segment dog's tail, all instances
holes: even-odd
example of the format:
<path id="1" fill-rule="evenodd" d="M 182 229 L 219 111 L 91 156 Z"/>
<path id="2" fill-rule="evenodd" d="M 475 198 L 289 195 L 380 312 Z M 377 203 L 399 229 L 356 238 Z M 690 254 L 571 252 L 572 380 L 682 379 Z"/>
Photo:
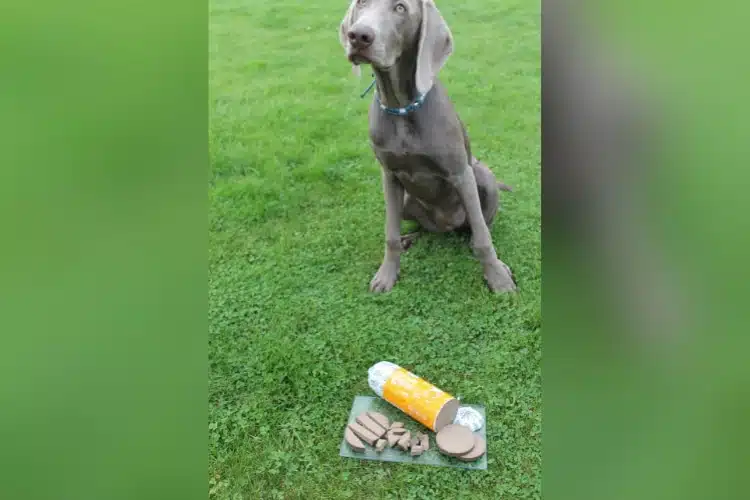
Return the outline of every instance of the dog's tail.
<path id="1" fill-rule="evenodd" d="M 511 187 L 500 181 L 496 181 L 497 187 L 500 191 L 512 192 L 513 190 Z M 474 156 L 471 156 L 471 165 L 473 166 L 480 165 L 489 170 L 481 161 Z"/>
<path id="2" fill-rule="evenodd" d="M 511 192 L 514 190 L 509 186 L 507 185 L 502 182 L 498 181 L 497 184 L 498 189 L 501 191 Z"/>

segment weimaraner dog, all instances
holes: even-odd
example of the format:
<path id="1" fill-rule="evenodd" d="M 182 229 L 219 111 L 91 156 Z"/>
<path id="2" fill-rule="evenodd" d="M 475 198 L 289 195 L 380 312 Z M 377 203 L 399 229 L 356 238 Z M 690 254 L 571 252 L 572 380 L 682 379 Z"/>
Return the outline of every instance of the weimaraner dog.
<path id="1" fill-rule="evenodd" d="M 369 286 L 372 292 L 391 291 L 399 275 L 401 254 L 404 248 L 400 232 L 401 219 L 415 221 L 427 231 L 445 232 L 466 228 L 471 230 L 473 251 L 483 267 L 484 276 L 491 290 L 497 292 L 514 291 L 516 287 L 509 268 L 497 256 L 489 230 L 498 208 L 499 189 L 509 189 L 497 181 L 490 169 L 472 155 L 468 136 L 445 90 L 436 77 L 453 50 L 453 36 L 432 0 L 353 0 L 340 26 L 340 40 L 351 64 L 370 64 L 376 79 L 377 89 L 369 111 L 369 134 L 372 148 L 381 166 L 386 210 L 384 260 Z"/>

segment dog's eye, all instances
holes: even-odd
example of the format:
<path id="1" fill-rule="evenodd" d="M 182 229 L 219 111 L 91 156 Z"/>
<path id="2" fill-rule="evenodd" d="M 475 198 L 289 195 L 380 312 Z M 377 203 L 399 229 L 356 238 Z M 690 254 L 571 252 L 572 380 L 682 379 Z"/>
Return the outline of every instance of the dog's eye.
<path id="1" fill-rule="evenodd" d="M 395 11 L 398 13 L 403 13 L 406 11 L 406 7 L 402 4 L 397 4 L 395 7 Z"/>
<path id="2" fill-rule="evenodd" d="M 357 4 L 360 6 L 364 6 L 367 2 L 367 0 L 357 0 Z"/>

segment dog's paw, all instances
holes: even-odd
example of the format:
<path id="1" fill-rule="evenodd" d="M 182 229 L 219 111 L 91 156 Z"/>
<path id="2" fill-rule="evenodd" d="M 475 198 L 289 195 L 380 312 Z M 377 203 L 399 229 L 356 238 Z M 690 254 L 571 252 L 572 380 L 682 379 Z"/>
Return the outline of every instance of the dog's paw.
<path id="1" fill-rule="evenodd" d="M 399 271 L 399 267 L 397 264 L 383 263 L 373 278 L 370 284 L 370 291 L 376 293 L 388 292 L 392 289 L 398 278 Z"/>
<path id="2" fill-rule="evenodd" d="M 485 266 L 484 275 L 488 285 L 491 290 L 496 293 L 505 292 L 511 292 L 516 291 L 516 285 L 513 279 L 511 270 L 508 266 L 498 259 L 492 263 Z"/>

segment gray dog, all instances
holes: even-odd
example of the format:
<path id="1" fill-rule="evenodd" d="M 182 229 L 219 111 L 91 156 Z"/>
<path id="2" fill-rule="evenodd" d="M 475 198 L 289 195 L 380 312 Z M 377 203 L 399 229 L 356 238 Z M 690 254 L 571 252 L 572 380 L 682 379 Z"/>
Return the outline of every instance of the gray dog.
<path id="1" fill-rule="evenodd" d="M 370 64 L 376 77 L 377 90 L 369 111 L 369 133 L 372 147 L 382 168 L 382 181 L 386 206 L 385 251 L 383 262 L 371 282 L 370 289 L 375 292 L 389 291 L 397 280 L 400 268 L 400 256 L 404 246 L 400 232 L 401 219 L 415 221 L 427 231 L 444 232 L 467 228 L 471 230 L 473 251 L 482 265 L 489 288 L 496 292 L 516 290 L 510 269 L 497 256 L 489 230 L 498 208 L 499 189 L 509 189 L 497 181 L 489 168 L 472 156 L 467 133 L 443 87 L 436 77 L 453 50 L 453 35 L 432 0 L 353 0 L 340 26 L 340 40 L 352 65 Z"/>

